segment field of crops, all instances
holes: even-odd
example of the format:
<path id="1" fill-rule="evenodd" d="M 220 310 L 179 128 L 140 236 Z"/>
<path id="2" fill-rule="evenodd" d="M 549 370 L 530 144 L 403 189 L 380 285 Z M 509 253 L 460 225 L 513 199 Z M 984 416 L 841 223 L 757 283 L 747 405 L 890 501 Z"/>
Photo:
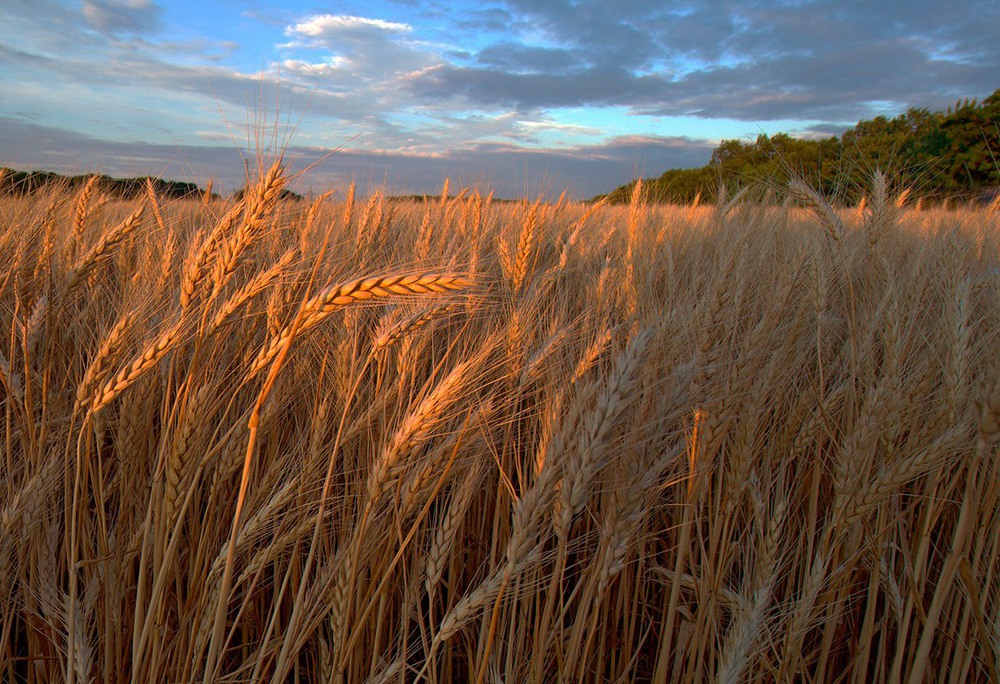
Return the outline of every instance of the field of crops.
<path id="1" fill-rule="evenodd" d="M 1000 654 L 1000 211 L 985 209 L 915 209 L 900 201 L 876 175 L 864 207 L 833 208 L 803 185 L 787 206 L 750 204 L 743 196 L 691 208 L 506 202 L 454 190 L 427 202 L 357 197 L 345 187 L 307 202 L 281 199 L 285 171 L 274 164 L 240 200 L 213 198 L 112 200 L 97 185 L 0 199 L 0 681 L 269 682 L 840 681 L 998 681 Z"/>

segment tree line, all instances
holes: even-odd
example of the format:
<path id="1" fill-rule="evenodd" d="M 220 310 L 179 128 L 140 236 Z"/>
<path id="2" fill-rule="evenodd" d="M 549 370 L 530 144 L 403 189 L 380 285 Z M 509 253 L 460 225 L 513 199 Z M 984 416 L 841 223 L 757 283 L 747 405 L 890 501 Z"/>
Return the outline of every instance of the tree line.
<path id="1" fill-rule="evenodd" d="M 170 199 L 182 199 L 194 196 L 203 196 L 207 191 L 213 197 L 221 197 L 218 193 L 211 192 L 211 182 L 206 190 L 192 182 L 176 181 L 153 177 L 113 178 L 106 175 L 98 174 L 96 187 L 102 194 L 119 199 L 132 200 L 147 193 L 147 182 L 151 182 L 158 197 Z M 18 171 L 0 166 L 0 196 L 25 196 L 39 191 L 55 188 L 70 190 L 83 186 L 92 178 L 92 174 L 68 176 L 46 171 Z M 280 192 L 280 200 L 302 200 L 303 196 L 286 188 Z M 235 191 L 232 196 L 235 200 L 240 200 L 246 191 L 245 187 Z"/>
<path id="2" fill-rule="evenodd" d="M 737 188 L 748 185 L 781 198 L 790 179 L 801 179 L 827 196 L 842 203 L 853 203 L 862 196 L 875 169 L 885 172 L 899 188 L 910 188 L 912 197 L 934 201 L 992 199 L 1000 185 L 1000 88 L 984 100 L 966 99 L 940 113 L 916 107 L 894 118 L 882 116 L 859 122 L 840 136 L 820 139 L 800 139 L 784 133 L 758 136 L 754 141 L 725 140 L 715 148 L 708 164 L 700 168 L 670 169 L 657 178 L 643 179 L 642 197 L 649 202 L 691 203 L 697 199 L 714 201 L 721 186 L 730 194 Z M 626 202 L 631 198 L 636 180 L 607 193 L 610 202 Z"/>
<path id="3" fill-rule="evenodd" d="M 133 199 L 145 193 L 147 180 L 151 181 L 154 189 L 159 196 L 169 198 L 181 198 L 204 193 L 196 183 L 168 180 L 152 177 L 141 177 L 118 179 L 99 174 L 97 184 L 98 188 L 103 194 L 122 199 Z M 0 196 L 9 195 L 22 196 L 54 187 L 72 189 L 87 183 L 92 175 L 65 176 L 53 172 L 41 171 L 18 171 L 7 168 L 0 168 Z"/>

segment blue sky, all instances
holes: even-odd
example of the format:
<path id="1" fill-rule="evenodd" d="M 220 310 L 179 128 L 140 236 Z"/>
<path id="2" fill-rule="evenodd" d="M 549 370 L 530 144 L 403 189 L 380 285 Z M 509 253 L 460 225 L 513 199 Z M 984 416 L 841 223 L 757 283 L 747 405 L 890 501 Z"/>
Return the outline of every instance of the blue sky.
<path id="1" fill-rule="evenodd" d="M 241 184 L 242 157 L 256 147 L 282 147 L 295 168 L 316 163 L 299 182 L 300 189 L 323 188 L 356 180 L 364 187 L 382 185 L 392 192 L 434 192 L 446 177 L 505 195 L 569 192 L 582 199 L 636 177 L 704 164 L 717 141 L 783 131 L 812 136 L 839 132 L 858 119 L 903 112 L 909 106 L 943 108 L 962 97 L 985 97 L 1000 85 L 1000 3 L 959 0 L 950 3 L 892 0 L 802 2 L 794 0 L 679 2 L 668 0 L 574 0 L 267 2 L 255 0 L 2 0 L 0 16 L 0 164 L 65 172 L 98 171 L 120 176 L 152 173 L 230 188 Z"/>

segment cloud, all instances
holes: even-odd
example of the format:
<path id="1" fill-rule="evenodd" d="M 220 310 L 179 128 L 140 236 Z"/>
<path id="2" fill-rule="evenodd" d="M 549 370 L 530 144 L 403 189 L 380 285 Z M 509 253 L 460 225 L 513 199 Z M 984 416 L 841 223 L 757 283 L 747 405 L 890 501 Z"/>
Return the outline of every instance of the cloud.
<path id="1" fill-rule="evenodd" d="M 324 39 L 334 38 L 343 36 L 345 32 L 356 34 L 370 34 L 384 32 L 412 32 L 412 27 L 408 24 L 348 15 L 334 15 L 326 14 L 314 16 L 303 22 L 298 23 L 289 29 L 288 33 Z"/>
<path id="2" fill-rule="evenodd" d="M 838 137 L 851 127 L 846 125 L 826 124 L 817 124 L 788 132 L 798 138 L 813 140 L 818 140 L 836 136 Z"/>
<path id="3" fill-rule="evenodd" d="M 82 14 L 90 25 L 103 34 L 111 36 L 126 34 L 136 35 L 153 32 L 159 28 L 162 9 L 150 0 L 83 0 Z"/>
<path id="4" fill-rule="evenodd" d="M 478 53 L 477 61 L 484 66 L 501 69 L 508 72 L 523 73 L 557 72 L 575 69 L 580 64 L 584 62 L 583 56 L 579 51 L 560 48 L 529 46 L 509 41 L 502 41 L 488 46 Z"/>
<path id="5" fill-rule="evenodd" d="M 118 143 L 95 137 L 71 132 L 60 128 L 35 124 L 0 116 L 0 157 L 5 165 L 25 169 L 43 169 L 65 174 L 88 172 L 100 172 L 119 177 L 153 174 L 180 180 L 197 180 L 203 182 L 214 174 L 200 176 L 200 172 L 207 172 L 210 167 L 201 165 L 211 157 L 211 166 L 226 165 L 225 155 L 238 160 L 238 155 L 235 150 L 190 147 L 186 149 L 139 143 Z M 178 162 L 185 154 L 194 152 L 194 156 Z"/>
<path id="6" fill-rule="evenodd" d="M 337 146 L 349 140 L 354 146 L 426 152 L 464 143 L 481 135 L 530 141 L 533 134 L 505 111 L 485 112 L 443 106 L 441 100 L 416 101 L 404 84 L 414 70 L 432 67 L 442 62 L 433 50 L 408 38 L 409 29 L 402 23 L 325 15 L 287 27 L 285 34 L 300 42 L 300 56 L 285 58 L 263 74 L 247 73 L 215 62 L 206 52 L 201 64 L 175 60 L 178 43 L 158 44 L 133 39 L 125 51 L 108 42 L 87 45 L 87 49 L 51 56 L 47 50 L 17 50 L 0 46 L 0 69 L 12 75 L 0 102 L 6 111 L 35 109 L 35 117 L 40 123 L 61 124 L 81 132 L 98 129 L 111 140 L 133 139 L 157 134 L 157 140 L 184 143 L 206 140 L 204 133 L 213 125 L 224 135 L 223 117 L 236 125 L 245 120 L 247 111 L 280 109 L 302 113 L 307 124 L 298 135 L 312 144 Z M 110 107 L 115 109 L 114 125 L 96 121 Z M 260 100 L 261 93 L 272 93 L 272 85 L 277 92 L 277 104 Z M 74 116 L 62 112 L 66 96 L 74 100 Z M 39 82 L 63 84 L 39 94 Z M 253 130 L 239 130 L 239 137 L 252 136 Z"/>
<path id="7" fill-rule="evenodd" d="M 506 35 L 480 49 L 469 64 L 445 63 L 410 80 L 414 93 L 425 98 L 457 94 L 480 106 L 514 106 L 524 109 L 571 106 L 618 105 L 649 113 L 758 121 L 783 119 L 849 121 L 912 105 L 939 107 L 971 93 L 990 93 L 996 86 L 996 65 L 1000 63 L 1000 4 L 976 0 L 960 0 L 944 5 L 926 0 L 888 0 L 874 5 L 841 1 L 742 3 L 720 0 L 697 3 L 645 0 L 622 3 L 558 0 L 508 0 L 504 5 L 516 25 L 533 27 L 518 41 Z"/>
<path id="8" fill-rule="evenodd" d="M 614 65 L 603 66 L 565 72 L 518 73 L 496 68 L 459 67 L 448 64 L 437 66 L 414 75 L 408 84 L 418 96 L 431 99 L 462 96 L 472 103 L 486 107 L 513 107 L 523 110 L 582 106 L 626 104 L 632 106 L 658 104 L 668 91 L 662 79 L 652 76 L 638 76 Z"/>
<path id="9" fill-rule="evenodd" d="M 500 7 L 475 8 L 471 7 L 458 14 L 453 19 L 456 30 L 476 33 L 503 33 L 509 31 L 511 27 L 516 25 L 516 17 L 512 12 Z"/>
<path id="10" fill-rule="evenodd" d="M 484 142 L 437 154 L 432 157 L 404 156 L 391 153 L 375 156 L 362 152 L 350 152 L 334 155 L 317 167 L 314 173 L 320 188 L 331 182 L 351 180 L 384 179 L 391 193 L 433 193 L 439 190 L 445 178 L 451 178 L 453 186 L 477 187 L 486 192 L 494 190 L 500 198 L 541 195 L 553 200 L 566 189 L 574 199 L 582 199 L 606 192 L 638 176 L 660 175 L 667 168 L 689 168 L 703 165 L 708 162 L 713 146 L 705 141 L 651 136 L 622 136 L 599 144 L 570 146 L 562 149 L 529 149 L 514 143 Z"/>
<path id="11" fill-rule="evenodd" d="M 679 137 L 625 136 L 594 145 L 580 145 L 558 150 L 531 150 L 512 143 L 485 142 L 433 153 L 409 153 L 392 150 L 371 151 L 347 149 L 331 154 L 325 149 L 290 146 L 284 153 L 293 171 L 316 165 L 292 186 L 300 191 L 345 187 L 355 180 L 363 193 L 382 188 L 391 194 L 436 193 L 447 177 L 456 185 L 474 186 L 504 198 L 541 194 L 553 199 L 566 189 L 579 200 L 607 191 L 639 175 L 657 175 L 667 168 L 700 166 L 707 162 L 713 148 L 708 142 Z M 144 143 L 118 143 L 0 116 L 0 160 L 21 169 L 46 169 L 66 174 L 100 171 L 117 177 L 151 175 L 203 184 L 212 178 L 219 189 L 230 191 L 242 185 L 244 168 L 241 155 L 253 154 L 229 144 L 191 145 L 159 145 Z M 219 139 L 209 133 L 211 142 Z"/>
<path id="12" fill-rule="evenodd" d="M 436 55 L 410 39 L 413 28 L 408 24 L 354 16 L 325 14 L 311 17 L 286 28 L 285 33 L 292 41 L 281 47 L 288 49 L 306 49 L 311 53 L 319 53 L 319 59 L 295 58 L 286 60 L 281 64 L 285 72 L 321 87 L 338 89 L 342 91 L 358 90 L 360 86 L 389 86 L 398 75 L 425 68 L 440 61 Z"/>

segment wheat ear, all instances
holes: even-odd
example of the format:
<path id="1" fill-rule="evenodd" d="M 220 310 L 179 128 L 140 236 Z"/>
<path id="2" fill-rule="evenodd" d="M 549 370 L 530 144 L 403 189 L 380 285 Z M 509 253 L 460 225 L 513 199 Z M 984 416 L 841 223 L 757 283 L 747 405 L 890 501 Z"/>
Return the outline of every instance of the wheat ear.
<path id="1" fill-rule="evenodd" d="M 287 181 L 282 174 L 283 169 L 280 162 L 276 162 L 268 170 L 255 186 L 246 204 L 243 220 L 238 229 L 232 236 L 221 241 L 218 255 L 212 271 L 213 287 L 211 298 L 216 297 L 229 280 L 239 263 L 240 257 L 252 243 L 256 234 L 274 208 Z"/>
<path id="2" fill-rule="evenodd" d="M 78 196 L 74 206 L 74 211 L 72 227 L 74 235 L 79 239 L 83 234 L 90 209 L 90 202 L 96 189 L 96 185 L 99 180 L 99 176 L 95 174 L 89 177 L 86 183 Z"/>
<path id="3" fill-rule="evenodd" d="M 255 276 L 231 296 L 227 300 L 220 308 L 212 321 L 211 328 L 213 332 L 222 327 L 237 310 L 264 290 L 285 270 L 295 257 L 298 251 L 297 247 L 293 247 L 285 252 L 272 266 Z"/>
<path id="4" fill-rule="evenodd" d="M 577 439 L 576 447 L 569 459 L 561 493 L 561 518 L 557 529 L 562 537 L 568 534 L 574 516 L 579 513 L 589 496 L 592 483 L 606 461 L 606 441 L 611 430 L 624 410 L 627 398 L 637 380 L 653 330 L 648 328 L 631 339 L 625 350 L 618 358 L 615 369 L 607 384 L 598 396 L 596 406 L 584 418 L 571 421 L 572 426 L 578 425 L 583 429 L 574 429 Z M 577 406 L 581 410 L 582 406 L 578 401 Z"/>
<path id="5" fill-rule="evenodd" d="M 542 523 L 546 520 L 554 502 L 559 468 L 557 458 L 546 462 L 534 483 L 514 505 L 511 523 L 511 534 L 506 545 L 504 562 L 472 592 L 459 600 L 445 616 L 440 625 L 434 640 L 435 646 L 450 639 L 469 623 L 488 604 L 501 598 L 503 590 L 508 584 L 541 549 L 539 537 L 543 531 Z"/>
<path id="6" fill-rule="evenodd" d="M 124 368 L 120 371 L 86 402 L 90 407 L 90 412 L 95 413 L 112 401 L 139 378 L 154 366 L 180 342 L 183 320 L 178 320 L 162 333 Z"/>
<path id="7" fill-rule="evenodd" d="M 214 227 L 189 254 L 185 262 L 181 282 L 180 302 L 182 308 L 186 309 L 193 304 L 200 294 L 200 285 L 208 274 L 208 263 L 218 252 L 227 235 L 244 212 L 247 200 L 246 195 L 230 207 Z"/>
<path id="8" fill-rule="evenodd" d="M 842 222 L 828 202 L 815 190 L 800 180 L 794 180 L 789 183 L 789 190 L 792 196 L 798 199 L 814 212 L 830 237 L 839 242 L 844 234 L 844 227 Z"/>
<path id="9" fill-rule="evenodd" d="M 373 474 L 381 471 L 381 461 L 386 461 L 385 469 L 389 469 L 391 464 L 415 449 L 427 439 L 434 428 L 442 422 L 447 408 L 459 398 L 478 359 L 473 358 L 457 364 L 404 419 L 397 430 L 378 465 L 372 470 Z"/>
<path id="10" fill-rule="evenodd" d="M 981 405 L 979 419 L 979 435 L 984 444 L 988 444 L 995 440 L 1000 433 L 1000 364 L 993 371 L 986 388 L 984 400 Z"/>
<path id="11" fill-rule="evenodd" d="M 162 234 L 166 234 L 167 230 L 155 187 L 151 178 L 147 177 L 145 183 L 145 193 L 150 204 L 158 228 Z"/>
<path id="12" fill-rule="evenodd" d="M 540 198 L 531 207 L 526 215 L 520 236 L 513 268 L 513 286 L 515 291 L 520 291 L 527 279 L 529 272 L 533 266 L 536 258 L 538 238 L 538 217 L 540 202 Z"/>
<path id="13" fill-rule="evenodd" d="M 434 529 L 434 534 L 426 558 L 423 576 L 426 591 L 430 596 L 441 579 L 450 560 L 458 530 L 470 506 L 483 470 L 479 463 L 471 468 L 453 493 L 447 510 Z"/>
<path id="14" fill-rule="evenodd" d="M 780 557 L 779 544 L 787 510 L 787 503 L 781 500 L 771 514 L 767 530 L 760 542 L 762 548 L 756 564 L 753 586 L 750 600 L 729 631 L 722 654 L 718 675 L 718 682 L 728 684 L 735 684 L 743 680 L 743 675 L 751 661 L 750 648 L 758 638 L 771 597 L 771 593 L 776 579 L 776 571 Z"/>
<path id="15" fill-rule="evenodd" d="M 87 367 L 82 381 L 78 387 L 76 395 L 76 407 L 80 408 L 86 405 L 96 390 L 105 380 L 109 365 L 109 360 L 113 352 L 120 347 L 124 337 L 126 328 L 135 320 L 131 314 L 127 313 L 120 317 L 101 343 L 97 353 Z"/>
<path id="16" fill-rule="evenodd" d="M 98 242 L 68 272 L 66 278 L 66 285 L 68 292 L 76 288 L 97 266 L 111 258 L 114 249 L 126 239 L 128 238 L 138 225 L 145 210 L 145 202 L 115 228 L 104 234 Z"/>
<path id="17" fill-rule="evenodd" d="M 303 304 L 300 314 L 300 326 L 294 331 L 294 323 L 285 326 L 258 355 L 247 375 L 252 378 L 274 359 L 294 332 L 304 332 L 322 322 L 332 314 L 345 306 L 375 298 L 414 294 L 429 294 L 460 290 L 471 285 L 472 281 L 462 276 L 454 274 L 412 274 L 408 275 L 395 275 L 354 280 L 343 284 L 329 286 Z"/>
<path id="18" fill-rule="evenodd" d="M 459 307 L 451 303 L 437 305 L 423 309 L 410 316 L 399 321 L 388 321 L 381 325 L 376 332 L 372 346 L 374 351 L 380 351 L 392 345 L 421 327 L 436 319 L 458 311 Z"/>
<path id="19" fill-rule="evenodd" d="M 205 384 L 190 399 L 178 423 L 176 434 L 165 465 L 164 492 L 164 509 L 168 529 L 173 523 L 183 497 L 181 487 L 189 468 L 196 427 L 204 418 L 202 412 L 206 406 L 211 385 Z"/>

